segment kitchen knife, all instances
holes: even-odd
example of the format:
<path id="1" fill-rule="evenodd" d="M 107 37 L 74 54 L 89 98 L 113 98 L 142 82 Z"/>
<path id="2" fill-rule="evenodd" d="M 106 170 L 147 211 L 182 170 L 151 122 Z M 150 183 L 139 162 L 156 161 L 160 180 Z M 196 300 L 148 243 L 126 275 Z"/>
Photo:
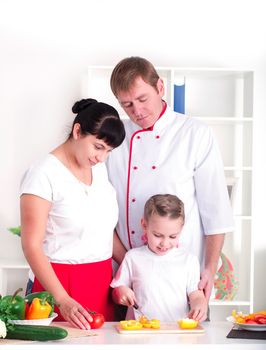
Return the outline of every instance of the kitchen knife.
<path id="1" fill-rule="evenodd" d="M 133 306 L 136 311 L 141 315 L 139 316 L 142 316 L 146 318 L 148 317 L 144 315 L 144 314 L 140 309 L 137 303 L 136 302 Z"/>

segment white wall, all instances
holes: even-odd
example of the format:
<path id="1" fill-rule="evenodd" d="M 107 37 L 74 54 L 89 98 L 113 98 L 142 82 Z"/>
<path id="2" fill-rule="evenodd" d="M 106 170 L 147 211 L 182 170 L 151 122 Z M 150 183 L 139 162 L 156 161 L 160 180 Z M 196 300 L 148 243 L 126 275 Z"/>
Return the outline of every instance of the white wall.
<path id="1" fill-rule="evenodd" d="M 255 309 L 266 308 L 265 292 L 266 238 L 264 220 L 265 214 L 261 204 L 266 197 L 265 188 L 266 171 L 265 166 L 266 132 L 266 50 L 265 41 L 266 35 L 265 13 L 262 7 L 264 1 L 254 0 L 227 0 L 223 1 L 213 0 L 171 0 L 133 0 L 97 0 L 93 1 L 71 0 L 0 0 L 0 119 L 1 123 L 0 146 L 1 161 L 0 182 L 0 257 L 23 260 L 19 240 L 6 231 L 6 227 L 19 225 L 19 212 L 18 187 L 21 175 L 32 161 L 46 153 L 65 138 L 73 117 L 71 110 L 72 103 L 81 97 L 84 92 L 83 86 L 88 65 L 113 65 L 125 56 L 134 55 L 144 56 L 149 59 L 157 66 L 220 67 L 250 69 L 255 69 L 255 87 L 254 168 L 257 175 L 253 199 L 258 207 L 255 217 L 254 229 L 256 253 L 255 260 Z"/>

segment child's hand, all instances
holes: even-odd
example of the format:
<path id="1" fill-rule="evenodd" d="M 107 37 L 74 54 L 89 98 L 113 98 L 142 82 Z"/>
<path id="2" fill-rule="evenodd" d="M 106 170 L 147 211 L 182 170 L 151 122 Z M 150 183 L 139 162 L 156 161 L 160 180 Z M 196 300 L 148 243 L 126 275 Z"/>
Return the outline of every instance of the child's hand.
<path id="1" fill-rule="evenodd" d="M 187 317 L 201 322 L 202 321 L 206 320 L 207 316 L 207 308 L 198 306 L 190 310 Z"/>
<path id="2" fill-rule="evenodd" d="M 113 296 L 114 300 L 116 303 L 128 306 L 132 306 L 135 304 L 136 300 L 133 290 L 126 286 L 120 286 L 113 289 Z"/>
<path id="3" fill-rule="evenodd" d="M 198 321 L 204 321 L 207 317 L 207 312 L 208 306 L 207 301 L 202 291 L 193 291 L 189 296 L 190 306 L 190 310 L 188 314 L 188 318 L 191 318 Z"/>

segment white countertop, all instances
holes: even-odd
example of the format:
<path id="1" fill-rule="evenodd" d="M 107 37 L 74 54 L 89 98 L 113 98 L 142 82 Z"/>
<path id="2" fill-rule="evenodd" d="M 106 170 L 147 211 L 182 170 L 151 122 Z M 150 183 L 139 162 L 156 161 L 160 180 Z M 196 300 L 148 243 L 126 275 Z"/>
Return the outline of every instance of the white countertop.
<path id="1" fill-rule="evenodd" d="M 69 337 L 59 341 L 39 342 L 26 342 L 20 341 L 19 346 L 17 341 L 11 340 L 0 340 L 0 345 L 5 343 L 5 349 L 12 348 L 30 347 L 30 349 L 37 348 L 45 349 L 46 345 L 50 349 L 56 345 L 60 346 L 65 345 L 67 349 L 81 348 L 101 350 L 106 349 L 110 350 L 113 349 L 138 349 L 173 349 L 178 347 L 178 350 L 183 349 L 218 349 L 235 350 L 239 349 L 266 350 L 266 340 L 260 340 L 238 339 L 226 338 L 233 325 L 228 322 L 207 322 L 201 323 L 206 332 L 202 334 L 119 334 L 114 326 L 118 323 L 110 322 L 106 322 L 102 328 L 88 331 L 84 331 L 71 328 L 69 324 L 61 322 L 56 324 L 56 322 L 52 325 L 66 328 L 69 332 Z"/>

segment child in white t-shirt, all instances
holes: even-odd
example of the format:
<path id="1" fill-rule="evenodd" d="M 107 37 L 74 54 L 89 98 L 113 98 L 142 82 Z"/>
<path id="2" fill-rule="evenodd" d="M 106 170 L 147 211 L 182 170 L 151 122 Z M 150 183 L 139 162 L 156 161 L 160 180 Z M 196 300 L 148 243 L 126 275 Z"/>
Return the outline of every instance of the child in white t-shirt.
<path id="1" fill-rule="evenodd" d="M 179 237 L 183 227 L 185 218 L 183 202 L 174 195 L 166 194 L 164 195 L 154 195 L 146 202 L 144 210 L 144 217 L 141 222 L 143 229 L 143 238 L 148 244 L 141 247 L 132 249 L 126 253 L 125 257 L 111 284 L 113 288 L 113 298 L 116 303 L 128 306 L 127 319 L 135 318 L 136 320 L 140 315 L 138 309 L 149 318 L 155 318 L 164 322 L 175 321 L 179 319 L 187 317 L 202 321 L 206 319 L 207 313 L 207 302 L 203 292 L 197 289 L 200 278 L 200 266 L 197 257 L 189 253 L 182 248 L 178 246 Z M 136 304 L 140 307 L 133 311 L 132 306 Z"/>

